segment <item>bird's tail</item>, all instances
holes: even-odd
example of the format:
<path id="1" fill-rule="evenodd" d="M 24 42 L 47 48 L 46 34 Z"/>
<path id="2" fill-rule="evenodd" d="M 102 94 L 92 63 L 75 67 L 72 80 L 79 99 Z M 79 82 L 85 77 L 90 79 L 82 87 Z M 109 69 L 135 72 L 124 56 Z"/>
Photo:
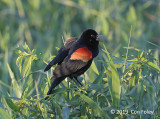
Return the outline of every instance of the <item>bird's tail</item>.
<path id="1" fill-rule="evenodd" d="M 50 95 L 51 94 L 53 89 L 61 82 L 67 77 L 65 77 L 55 78 L 54 76 L 50 79 L 53 81 L 49 90 L 47 93 L 47 95 Z"/>

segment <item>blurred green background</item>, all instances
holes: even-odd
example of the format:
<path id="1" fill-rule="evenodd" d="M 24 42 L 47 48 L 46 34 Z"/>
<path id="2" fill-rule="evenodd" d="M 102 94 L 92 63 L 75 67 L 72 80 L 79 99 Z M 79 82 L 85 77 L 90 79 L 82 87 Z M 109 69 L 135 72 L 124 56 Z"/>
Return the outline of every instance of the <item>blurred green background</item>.
<path id="1" fill-rule="evenodd" d="M 131 31 L 131 37 L 129 47 L 132 49 L 136 48 L 142 51 L 147 51 L 151 49 L 153 56 L 152 61 L 159 67 L 160 51 L 160 0 L 0 0 L 0 95 L 11 96 L 12 92 L 11 86 L 12 82 L 9 73 L 9 68 L 7 68 L 7 63 L 14 74 L 16 81 L 22 81 L 23 79 L 19 72 L 16 62 L 18 56 L 17 49 L 26 43 L 30 49 L 34 49 L 37 56 L 38 61 L 32 63 L 32 68 L 30 69 L 32 72 L 41 71 L 33 76 L 29 78 L 34 81 L 32 85 L 34 88 L 35 83 L 41 79 L 44 79 L 46 76 L 42 72 L 46 65 L 45 63 L 49 62 L 53 57 L 50 57 L 57 54 L 57 49 L 63 45 L 64 40 L 70 37 L 79 37 L 82 32 L 86 29 L 91 28 L 96 30 L 100 34 L 106 35 L 100 39 L 104 40 L 100 45 L 100 51 L 102 54 L 103 44 L 104 44 L 109 52 L 114 56 L 116 61 L 120 61 L 125 59 L 125 57 L 128 45 L 129 35 Z M 129 50 L 128 59 L 136 58 L 136 51 L 132 50 Z M 35 87 L 30 95 L 34 95 L 36 91 Z M 101 60 L 101 55 L 96 58 Z M 97 69 L 103 69 L 100 65 Z M 95 62 L 98 67 L 97 60 Z M 37 87 L 40 88 L 40 85 Z"/>

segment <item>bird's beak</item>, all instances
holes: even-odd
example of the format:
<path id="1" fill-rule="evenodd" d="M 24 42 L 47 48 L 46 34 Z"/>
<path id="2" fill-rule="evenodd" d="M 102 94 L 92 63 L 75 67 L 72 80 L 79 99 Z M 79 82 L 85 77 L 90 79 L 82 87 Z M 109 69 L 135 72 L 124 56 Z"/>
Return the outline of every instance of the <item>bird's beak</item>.
<path id="1" fill-rule="evenodd" d="M 99 40 L 99 36 L 103 36 L 105 35 L 98 34 L 97 37 L 96 41 L 103 42 L 100 38 Z"/>

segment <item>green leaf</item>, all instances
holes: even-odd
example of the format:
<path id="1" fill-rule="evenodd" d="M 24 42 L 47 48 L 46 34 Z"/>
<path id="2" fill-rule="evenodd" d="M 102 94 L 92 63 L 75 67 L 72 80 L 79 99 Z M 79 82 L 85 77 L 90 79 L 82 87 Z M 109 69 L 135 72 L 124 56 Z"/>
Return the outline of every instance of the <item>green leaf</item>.
<path id="1" fill-rule="evenodd" d="M 94 61 L 93 60 L 91 67 L 94 72 L 98 75 L 99 75 L 99 72 L 96 66 Z"/>
<path id="2" fill-rule="evenodd" d="M 14 103 L 13 102 L 11 99 L 5 97 L 5 99 L 7 103 L 7 104 L 13 111 L 18 112 L 16 111 L 20 112 L 20 110 L 18 106 Z"/>
<path id="3" fill-rule="evenodd" d="M 21 98 L 22 92 L 22 88 L 18 83 L 15 78 L 14 74 L 11 69 L 8 63 L 7 64 L 8 69 L 12 82 L 12 86 L 14 94 L 19 98 Z"/>
<path id="4" fill-rule="evenodd" d="M 22 67 L 22 61 L 24 57 L 23 56 L 19 56 L 16 61 L 16 64 L 19 68 L 20 73 L 21 73 Z"/>
<path id="5" fill-rule="evenodd" d="M 144 53 L 145 52 L 141 52 L 139 55 L 139 58 L 142 58 Z"/>
<path id="6" fill-rule="evenodd" d="M 102 110 L 92 99 L 87 96 L 83 94 L 80 94 L 79 92 L 80 97 L 87 103 L 88 103 L 91 108 L 97 112 L 98 116 L 103 117 L 106 119 L 110 119 L 110 118 L 107 114 L 106 112 L 102 111 Z"/>
<path id="7" fill-rule="evenodd" d="M 118 108 L 119 107 L 120 99 L 121 89 L 119 76 L 116 68 L 107 50 L 105 47 L 104 45 L 104 47 L 106 52 L 109 60 L 109 62 L 110 70 L 112 75 L 111 80 L 112 78 L 111 82 L 109 77 L 109 85 L 111 89 L 110 91 L 112 92 L 110 92 L 111 94 L 113 106 L 117 107 Z"/>
<path id="8" fill-rule="evenodd" d="M 151 62 L 147 62 L 147 65 L 152 68 L 158 71 L 160 71 L 160 68 L 155 64 Z"/>
<path id="9" fill-rule="evenodd" d="M 32 60 L 32 56 L 33 55 L 29 56 L 25 59 L 23 66 L 23 70 L 22 73 L 23 77 L 28 76 L 29 72 L 30 74 Z"/>
<path id="10" fill-rule="evenodd" d="M 12 119 L 6 111 L 4 111 L 1 107 L 0 109 L 0 119 Z"/>

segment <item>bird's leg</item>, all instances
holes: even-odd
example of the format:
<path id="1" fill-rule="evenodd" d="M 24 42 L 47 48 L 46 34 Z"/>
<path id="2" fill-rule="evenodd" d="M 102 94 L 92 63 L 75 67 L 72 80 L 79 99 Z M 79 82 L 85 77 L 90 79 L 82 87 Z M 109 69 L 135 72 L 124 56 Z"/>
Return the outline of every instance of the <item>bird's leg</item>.
<path id="1" fill-rule="evenodd" d="M 76 83 L 76 84 L 78 87 L 82 87 L 83 86 L 81 82 L 78 82 L 80 81 L 76 78 L 78 77 L 75 77 L 71 79 Z"/>
<path id="2" fill-rule="evenodd" d="M 67 82 L 68 88 L 70 88 L 69 81 L 68 77 L 67 79 Z M 67 99 L 69 102 L 69 90 L 67 92 Z"/>

